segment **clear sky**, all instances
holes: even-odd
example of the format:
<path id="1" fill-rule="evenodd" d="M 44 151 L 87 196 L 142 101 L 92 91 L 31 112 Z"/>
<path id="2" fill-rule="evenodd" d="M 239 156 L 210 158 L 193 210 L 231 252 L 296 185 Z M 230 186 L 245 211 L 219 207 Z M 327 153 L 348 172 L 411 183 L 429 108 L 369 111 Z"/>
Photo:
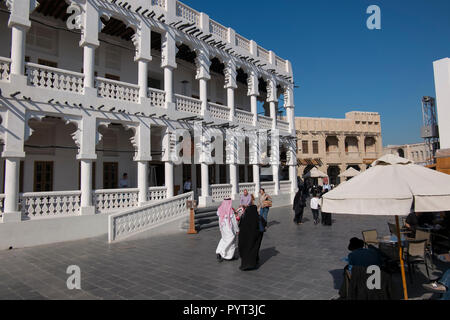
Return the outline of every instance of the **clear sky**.
<path id="1" fill-rule="evenodd" d="M 371 111 L 380 113 L 384 145 L 421 142 L 420 129 L 422 123 L 421 96 L 435 96 L 433 69 L 433 61 L 450 56 L 450 0 L 273 0 L 183 0 L 187 5 L 206 13 L 213 19 L 226 26 L 232 28 L 248 39 L 253 39 L 261 46 L 292 62 L 295 81 L 299 87 L 295 91 L 296 116 L 344 118 L 347 111 Z M 366 12 L 369 5 L 378 5 L 381 9 L 381 30 L 367 30 L 366 21 L 369 16 Z"/>

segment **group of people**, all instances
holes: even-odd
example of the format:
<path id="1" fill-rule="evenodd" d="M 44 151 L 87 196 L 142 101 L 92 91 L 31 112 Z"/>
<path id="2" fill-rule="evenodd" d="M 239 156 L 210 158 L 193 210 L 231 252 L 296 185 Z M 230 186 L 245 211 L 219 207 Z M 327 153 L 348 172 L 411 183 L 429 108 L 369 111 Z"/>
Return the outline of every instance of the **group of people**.
<path id="1" fill-rule="evenodd" d="M 255 203 L 255 197 L 245 189 L 240 199 L 240 205 L 237 210 L 233 209 L 232 199 L 229 198 L 224 200 L 218 209 L 217 214 L 219 217 L 219 225 L 221 234 L 221 238 L 216 250 L 216 255 L 219 262 L 226 261 L 231 261 L 236 259 L 236 239 L 237 241 L 237 246 L 241 260 L 240 270 L 244 271 L 256 269 L 259 263 L 259 252 L 264 232 L 267 230 L 267 221 L 269 209 L 271 206 L 271 197 L 265 193 L 264 189 L 260 190 L 257 206 Z"/>
<path id="2" fill-rule="evenodd" d="M 321 197 L 329 191 L 331 190 L 331 186 L 325 184 L 323 187 L 315 186 L 309 188 L 304 184 L 299 186 L 299 189 L 294 199 L 293 205 L 293 209 L 295 213 L 293 222 L 299 225 L 303 224 L 303 213 L 306 206 L 309 195 L 312 194 L 312 198 L 310 200 L 310 206 L 313 216 L 314 224 L 317 225 L 321 221 L 323 225 L 331 226 L 332 222 L 332 218 L 330 213 L 322 212 L 321 220 L 319 219 L 320 203 Z"/>

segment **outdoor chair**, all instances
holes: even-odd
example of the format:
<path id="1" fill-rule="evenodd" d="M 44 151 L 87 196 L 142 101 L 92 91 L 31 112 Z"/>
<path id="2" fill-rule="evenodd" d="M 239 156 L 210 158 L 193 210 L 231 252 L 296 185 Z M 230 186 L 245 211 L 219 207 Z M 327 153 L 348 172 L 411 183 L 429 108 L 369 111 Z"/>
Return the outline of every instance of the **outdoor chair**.
<path id="1" fill-rule="evenodd" d="M 424 240 L 426 241 L 426 249 L 430 255 L 431 257 L 432 255 L 432 248 L 431 237 L 431 233 L 427 231 L 424 231 L 417 228 L 415 236 L 415 241 L 419 241 Z"/>
<path id="2" fill-rule="evenodd" d="M 429 254 L 426 252 L 426 248 L 427 240 L 421 240 L 419 241 L 409 241 L 408 244 L 406 256 L 406 263 L 408 266 L 408 270 L 411 283 L 413 282 L 412 274 L 416 272 L 414 269 L 416 265 L 423 263 L 426 269 L 428 280 L 430 280 L 429 270 L 428 267 L 427 258 Z"/>
<path id="3" fill-rule="evenodd" d="M 365 230 L 367 231 L 362 231 L 362 233 L 363 239 L 366 245 L 366 246 L 371 245 L 377 245 L 377 247 L 379 243 L 377 230 Z"/>
<path id="4" fill-rule="evenodd" d="M 397 236 L 397 229 L 396 224 L 393 224 L 388 222 L 389 232 L 390 230 L 391 235 Z M 411 231 L 404 229 L 401 228 L 400 230 L 400 234 L 402 235 L 406 235 L 411 233 Z"/>

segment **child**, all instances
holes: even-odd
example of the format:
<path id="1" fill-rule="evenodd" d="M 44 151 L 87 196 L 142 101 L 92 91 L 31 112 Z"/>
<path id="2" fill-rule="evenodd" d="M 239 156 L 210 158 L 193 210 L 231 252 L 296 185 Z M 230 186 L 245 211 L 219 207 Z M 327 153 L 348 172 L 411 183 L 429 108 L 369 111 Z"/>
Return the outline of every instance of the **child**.
<path id="1" fill-rule="evenodd" d="M 317 193 L 315 192 L 314 192 L 310 202 L 310 207 L 312 211 L 313 215 L 314 223 L 316 226 L 319 222 L 319 200 L 320 200 Z"/>

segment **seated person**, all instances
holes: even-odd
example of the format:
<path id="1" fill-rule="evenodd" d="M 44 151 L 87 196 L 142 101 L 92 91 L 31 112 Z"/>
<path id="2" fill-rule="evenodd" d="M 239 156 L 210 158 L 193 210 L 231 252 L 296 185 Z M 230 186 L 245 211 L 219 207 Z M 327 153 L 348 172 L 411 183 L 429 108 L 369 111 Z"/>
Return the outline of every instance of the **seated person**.
<path id="1" fill-rule="evenodd" d="M 424 289 L 425 289 L 432 292 L 439 293 L 443 294 L 441 300 L 450 300 L 450 269 L 448 269 L 439 280 L 426 284 L 423 284 Z"/>
<path id="2" fill-rule="evenodd" d="M 406 226 L 410 232 L 409 236 L 414 239 L 416 230 L 419 225 L 419 217 L 421 214 L 417 212 L 411 212 L 407 217 L 405 223 Z"/>
<path id="3" fill-rule="evenodd" d="M 348 248 L 351 252 L 348 256 L 348 262 L 349 266 L 358 266 L 367 267 L 373 265 L 381 266 L 381 259 L 380 255 L 376 249 L 370 247 L 368 248 L 364 248 L 364 241 L 360 239 L 356 238 L 351 238 Z M 351 270 L 351 267 L 348 268 Z"/>

